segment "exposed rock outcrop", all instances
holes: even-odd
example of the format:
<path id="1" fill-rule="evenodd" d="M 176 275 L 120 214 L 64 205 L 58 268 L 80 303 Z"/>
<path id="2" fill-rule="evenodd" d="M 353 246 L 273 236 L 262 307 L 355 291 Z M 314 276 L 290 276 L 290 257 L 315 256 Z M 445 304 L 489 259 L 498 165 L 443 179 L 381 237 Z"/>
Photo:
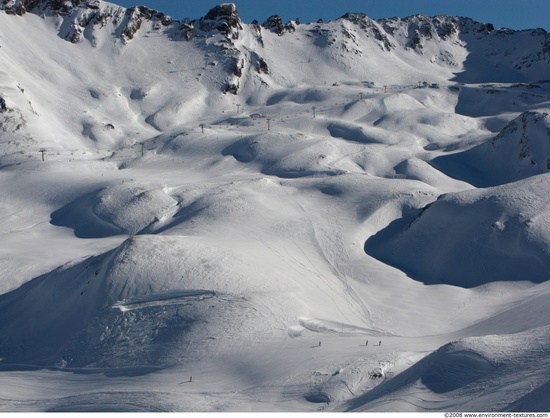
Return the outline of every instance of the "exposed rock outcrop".
<path id="1" fill-rule="evenodd" d="M 389 51 L 395 49 L 395 45 L 391 41 L 388 36 L 388 35 L 380 25 L 375 21 L 370 18 L 364 14 L 360 13 L 347 13 L 340 19 L 346 20 L 358 26 L 362 30 L 366 32 L 382 44 L 384 50 Z"/>
<path id="2" fill-rule="evenodd" d="M 285 27 L 281 18 L 279 15 L 273 15 L 268 18 L 262 25 L 264 28 L 279 35 L 280 36 L 284 34 L 285 28 Z"/>
<path id="3" fill-rule="evenodd" d="M 105 3 L 100 0 L 11 0 L 3 0 L 0 7 L 10 14 L 22 15 L 28 12 L 39 14 L 62 16 L 63 22 L 59 27 L 59 36 L 73 43 L 81 42 L 86 27 L 95 26 L 104 27 L 110 22 L 115 28 L 119 28 L 120 35 L 124 41 L 132 39 L 140 28 L 145 20 L 153 21 L 154 25 L 159 29 L 172 23 L 172 19 L 163 13 L 143 6 L 138 6 L 127 9 L 110 3 Z"/>
<path id="4" fill-rule="evenodd" d="M 7 106 L 5 100 L 1 95 L 0 98 L 0 113 L 3 113 L 7 111 Z"/>
<path id="5" fill-rule="evenodd" d="M 243 26 L 237 11 L 236 6 L 232 3 L 226 3 L 215 7 L 208 12 L 204 18 L 200 19 L 197 25 L 201 31 L 208 32 L 215 30 L 228 36 L 233 39 L 239 39 L 239 32 L 243 30 Z"/>

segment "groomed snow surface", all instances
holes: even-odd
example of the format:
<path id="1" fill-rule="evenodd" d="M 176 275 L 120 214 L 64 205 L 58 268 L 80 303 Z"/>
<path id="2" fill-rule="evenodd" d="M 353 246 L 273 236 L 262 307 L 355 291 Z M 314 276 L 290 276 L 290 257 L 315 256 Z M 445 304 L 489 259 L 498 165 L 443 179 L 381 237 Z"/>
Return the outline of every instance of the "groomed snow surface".
<path id="1" fill-rule="evenodd" d="M 550 378 L 550 83 L 542 81 L 550 66 L 537 63 L 522 72 L 509 66 L 510 53 L 483 59 L 473 40 L 480 32 L 424 42 L 422 51 L 400 46 L 406 33 L 396 21 L 388 49 L 351 21 L 296 25 L 295 31 L 280 36 L 263 28 L 260 47 L 255 27 L 243 24 L 236 40 L 216 31 L 178 40 L 171 29 L 145 19 L 133 38 L 122 41 L 113 22 L 86 27 L 75 44 L 62 37 L 68 21 L 52 13 L 13 15 L 0 11 L 0 301 L 0 412 L 49 411 L 309 412 L 314 411 L 549 411 Z M 504 34 L 497 50 L 526 45 L 533 38 L 519 32 L 512 43 Z M 101 11 L 125 14 L 117 6 L 97 1 Z M 234 55 L 239 56 L 240 76 L 227 70 Z M 227 81 L 238 83 L 238 95 L 222 92 Z M 268 74 L 255 69 L 260 56 L 269 66 Z"/>

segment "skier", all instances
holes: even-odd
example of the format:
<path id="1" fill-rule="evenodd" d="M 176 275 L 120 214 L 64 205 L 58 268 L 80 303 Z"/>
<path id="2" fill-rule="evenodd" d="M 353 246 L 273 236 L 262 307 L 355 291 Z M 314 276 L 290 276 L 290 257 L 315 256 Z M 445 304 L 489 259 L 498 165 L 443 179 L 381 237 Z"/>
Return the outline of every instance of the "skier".
<path id="1" fill-rule="evenodd" d="M 368 346 L 368 340 L 366 340 L 366 346 Z"/>
<path id="2" fill-rule="evenodd" d="M 319 346 L 321 346 L 321 341 L 319 341 Z"/>
<path id="3" fill-rule="evenodd" d="M 192 376 L 189 377 L 189 382 L 192 382 Z"/>
<path id="4" fill-rule="evenodd" d="M 381 346 L 381 341 L 379 341 L 379 346 Z"/>

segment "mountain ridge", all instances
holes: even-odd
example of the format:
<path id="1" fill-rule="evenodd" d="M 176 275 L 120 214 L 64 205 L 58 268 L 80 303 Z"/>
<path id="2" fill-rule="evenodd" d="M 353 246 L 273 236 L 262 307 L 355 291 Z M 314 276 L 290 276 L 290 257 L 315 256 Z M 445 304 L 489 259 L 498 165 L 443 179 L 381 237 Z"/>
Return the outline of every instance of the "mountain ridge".
<path id="1" fill-rule="evenodd" d="M 547 77 L 545 69 L 550 61 L 550 36 L 545 30 L 523 31 L 495 30 L 491 25 L 478 23 L 468 18 L 412 16 L 405 19 L 392 18 L 376 21 L 363 14 L 349 13 L 334 21 L 319 23 L 279 22 L 274 24 L 275 16 L 262 24 L 257 23 L 245 24 L 240 20 L 235 4 L 229 3 L 215 7 L 199 20 L 180 22 L 154 10 L 142 6 L 126 9 L 103 0 L 66 2 L 58 1 L 3 0 L 0 6 L 13 29 L 27 15 L 39 17 L 46 27 L 62 39 L 82 46 L 78 49 L 84 53 L 88 45 L 101 54 L 116 50 L 118 55 L 103 61 L 111 63 L 101 71 L 113 74 L 123 66 L 131 79 L 142 78 L 135 67 L 121 61 L 125 49 L 139 49 L 154 42 L 165 48 L 174 40 L 177 53 L 195 57 L 200 66 L 182 62 L 177 70 L 197 74 L 184 83 L 177 79 L 174 66 L 155 62 L 153 57 L 144 56 L 140 66 L 174 74 L 174 79 L 189 95 L 198 90 L 209 96 L 208 101 L 219 100 L 210 93 L 214 89 L 230 95 L 237 95 L 246 90 L 243 95 L 261 104 L 268 89 L 290 88 L 306 83 L 310 73 L 323 84 L 336 84 L 345 80 L 382 85 L 435 85 L 452 82 L 533 82 Z M 143 109 L 145 122 L 159 131 L 166 127 L 160 114 L 169 111 L 159 101 L 155 109 Z M 127 85 L 122 88 L 132 89 L 127 100 L 130 107 L 151 102 L 152 95 L 145 96 L 148 88 Z M 3 108 L 13 110 L 10 124 L 4 121 L 3 126 L 24 126 L 21 122 L 15 123 L 17 110 L 5 90 L 0 93 Z M 103 132 L 92 132 L 85 126 L 80 132 L 90 132 L 89 138 L 105 137 Z M 384 66 L 396 68 L 391 77 L 382 70 Z M 34 118 L 38 112 L 35 104 L 26 120 Z M 18 50 L 7 59 L 12 60 L 24 50 Z M 283 63 L 277 59 L 284 54 L 288 59 Z M 104 126 L 119 126 L 114 122 L 105 122 Z M 169 90 L 169 85 L 150 90 Z M 154 73 L 149 71 L 148 78 L 154 80 Z M 50 57 L 43 57 L 44 63 L 49 62 Z M 20 61 L 24 62 L 28 58 L 22 55 Z M 65 55 L 71 53 L 71 49 L 66 49 Z M 57 65 L 64 56 L 52 64 Z M 13 84 L 21 84 L 15 78 Z M 129 106 L 121 102 L 119 106 Z"/>
<path id="2" fill-rule="evenodd" d="M 22 15 L 28 12 L 38 14 L 49 12 L 72 20 L 74 32 L 63 37 L 73 42 L 77 42 L 81 39 L 80 35 L 89 24 L 104 26 L 106 19 L 110 18 L 115 22 L 121 20 L 121 14 L 125 14 L 128 19 L 125 29 L 120 32 L 127 40 L 132 39 L 135 33 L 141 26 L 143 19 L 158 22 L 157 29 L 172 27 L 182 36 L 189 41 L 197 28 L 204 33 L 215 29 L 233 39 L 238 39 L 238 32 L 243 30 L 243 25 L 253 27 L 260 32 L 261 28 L 275 32 L 280 36 L 296 31 L 298 25 L 324 25 L 325 22 L 305 23 L 290 21 L 286 24 L 276 15 L 270 17 L 261 25 L 256 21 L 246 25 L 241 21 L 236 6 L 232 3 L 225 3 L 212 9 L 202 19 L 178 21 L 162 13 L 144 6 L 136 6 L 126 9 L 101 0 L 83 1 L 35 0 L 3 0 L 0 6 L 8 14 Z M 496 30 L 492 24 L 483 24 L 468 18 L 443 15 L 434 16 L 416 15 L 403 18 L 386 18 L 374 20 L 362 13 L 347 13 L 341 17 L 326 23 L 340 23 L 349 22 L 366 32 L 370 31 L 373 38 L 382 43 L 382 49 L 388 51 L 396 48 L 396 44 L 404 48 L 421 52 L 427 41 L 440 42 L 450 40 L 460 34 L 470 34 L 478 38 L 490 35 L 496 38 L 512 36 L 521 33 L 526 33 L 539 40 L 541 47 L 531 54 L 548 63 L 550 59 L 550 34 L 543 29 L 510 30 L 505 28 Z M 344 32 L 353 42 L 354 36 L 343 28 Z"/>

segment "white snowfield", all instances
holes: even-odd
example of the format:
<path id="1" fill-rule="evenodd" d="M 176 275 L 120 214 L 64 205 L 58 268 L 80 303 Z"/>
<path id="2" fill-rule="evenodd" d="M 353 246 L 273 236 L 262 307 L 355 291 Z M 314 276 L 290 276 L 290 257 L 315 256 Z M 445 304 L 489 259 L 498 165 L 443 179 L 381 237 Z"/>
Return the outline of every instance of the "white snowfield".
<path id="1" fill-rule="evenodd" d="M 500 30 L 463 18 L 418 16 L 377 21 L 353 13 L 327 23 L 254 24 L 241 22 L 233 4 L 223 4 L 195 22 L 179 22 L 145 8 L 126 9 L 104 1 L 64 2 L 0 0 L 0 412 L 45 411 L 177 411 L 184 412 L 259 411 L 298 412 L 323 411 L 550 411 L 550 128 L 550 35 L 543 30 L 523 31 Z"/>

